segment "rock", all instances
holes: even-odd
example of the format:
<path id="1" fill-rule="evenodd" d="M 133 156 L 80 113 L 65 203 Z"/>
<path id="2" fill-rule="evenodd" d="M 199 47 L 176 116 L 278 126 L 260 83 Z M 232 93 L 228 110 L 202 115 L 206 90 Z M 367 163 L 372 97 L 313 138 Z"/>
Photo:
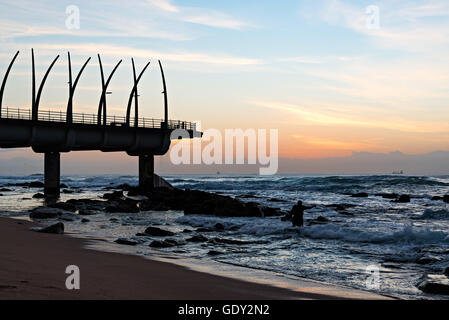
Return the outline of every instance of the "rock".
<path id="1" fill-rule="evenodd" d="M 67 194 L 69 194 L 74 193 L 74 190 L 64 189 L 63 188 L 62 193 Z"/>
<path id="2" fill-rule="evenodd" d="M 268 199 L 268 201 L 273 202 L 286 202 L 288 201 L 276 198 L 272 198 Z"/>
<path id="3" fill-rule="evenodd" d="M 115 187 L 117 189 L 119 189 L 125 191 L 130 191 L 134 189 L 134 188 L 130 186 L 131 185 L 124 183 L 126 184 L 121 184 Z"/>
<path id="4" fill-rule="evenodd" d="M 207 254 L 213 256 L 220 255 L 224 253 L 219 251 L 214 250 L 210 250 Z"/>
<path id="5" fill-rule="evenodd" d="M 186 233 L 190 233 L 194 231 L 187 229 L 185 229 L 181 232 Z"/>
<path id="6" fill-rule="evenodd" d="M 81 209 L 79 210 L 78 211 L 78 215 L 86 216 L 95 215 L 99 213 L 96 211 L 85 209 Z"/>
<path id="7" fill-rule="evenodd" d="M 322 216 L 318 216 L 315 220 L 319 222 L 329 222 L 329 219 L 326 218 Z"/>
<path id="8" fill-rule="evenodd" d="M 201 235 L 195 235 L 190 238 L 186 239 L 187 242 L 206 242 L 208 239 L 205 237 Z"/>
<path id="9" fill-rule="evenodd" d="M 61 185 L 60 183 L 60 188 L 63 189 L 67 189 L 68 187 L 66 184 L 62 183 Z"/>
<path id="10" fill-rule="evenodd" d="M 105 208 L 105 211 L 109 213 L 137 213 L 140 211 L 138 205 L 137 207 L 137 202 L 130 200 L 120 200 L 120 201 L 110 205 Z"/>
<path id="11" fill-rule="evenodd" d="M 445 199 L 441 196 L 434 196 L 430 199 L 433 201 L 437 201 Z"/>
<path id="12" fill-rule="evenodd" d="M 111 193 L 105 193 L 103 196 L 104 199 L 111 200 L 118 200 L 124 197 L 123 191 L 115 191 Z"/>
<path id="13" fill-rule="evenodd" d="M 444 271 L 444 274 L 449 277 L 449 267 L 446 267 Z"/>
<path id="14" fill-rule="evenodd" d="M 172 247 L 175 245 L 171 243 L 164 240 L 161 241 L 157 240 L 153 240 L 149 245 L 149 247 L 158 248 L 165 248 Z"/>
<path id="15" fill-rule="evenodd" d="M 449 295 L 449 279 L 445 275 L 427 274 L 418 280 L 416 286 L 422 291 L 426 293 L 446 295 Z"/>
<path id="16" fill-rule="evenodd" d="M 148 227 L 144 232 L 145 234 L 153 236 L 173 236 L 174 234 L 173 232 L 155 227 Z"/>
<path id="17" fill-rule="evenodd" d="M 91 222 L 90 221 L 90 220 L 86 218 L 84 218 L 80 221 L 83 223 Z"/>
<path id="18" fill-rule="evenodd" d="M 359 192 L 361 193 L 352 194 L 351 197 L 361 198 L 364 197 L 368 197 L 368 194 L 364 192 Z"/>
<path id="19" fill-rule="evenodd" d="M 130 240 L 123 238 L 118 238 L 120 239 L 116 239 L 114 242 L 118 244 L 124 245 L 128 245 L 133 246 L 138 244 L 138 242 Z"/>
<path id="20" fill-rule="evenodd" d="M 0 188 L 0 192 L 9 192 L 13 190 L 6 188 Z"/>
<path id="21" fill-rule="evenodd" d="M 394 202 L 403 203 L 409 203 L 410 201 L 410 196 L 408 195 L 402 194 L 404 195 L 400 195 L 398 199 Z"/>
<path id="22" fill-rule="evenodd" d="M 41 193 L 37 193 L 33 195 L 32 198 L 36 199 L 40 199 L 45 198 L 45 195 Z"/>
<path id="23" fill-rule="evenodd" d="M 64 232 L 64 224 L 60 222 L 57 223 L 41 229 L 37 230 L 39 232 L 46 233 L 59 234 L 63 234 Z"/>
<path id="24" fill-rule="evenodd" d="M 426 255 L 417 259 L 416 263 L 422 265 L 429 264 L 437 262 L 441 260 L 439 257 L 430 255 Z"/>
<path id="25" fill-rule="evenodd" d="M 49 207 L 54 208 L 58 208 L 67 211 L 75 212 L 76 210 L 76 208 L 74 204 L 65 202 L 59 202 L 55 203 L 47 205 Z"/>
<path id="26" fill-rule="evenodd" d="M 109 221 L 113 222 L 117 222 L 120 221 L 116 218 L 110 218 Z"/>
<path id="27" fill-rule="evenodd" d="M 42 207 L 38 207 L 34 209 L 33 209 L 30 214 L 30 218 L 35 219 L 48 219 L 55 218 L 63 214 L 63 213 L 60 209 L 54 208 Z"/>
<path id="28" fill-rule="evenodd" d="M 215 229 L 218 230 L 223 230 L 225 229 L 223 225 L 220 223 L 216 223 L 214 226 Z"/>
<path id="29" fill-rule="evenodd" d="M 211 228 L 199 227 L 201 228 L 197 228 L 196 231 L 197 232 L 215 232 L 216 230 L 212 228 Z"/>
<path id="30" fill-rule="evenodd" d="M 449 203 L 449 195 L 444 195 L 443 197 L 443 201 L 446 203 Z"/>
<path id="31" fill-rule="evenodd" d="M 33 188 L 43 188 L 44 186 L 45 185 L 41 182 L 39 181 L 35 181 L 30 183 L 29 182 L 28 187 Z"/>

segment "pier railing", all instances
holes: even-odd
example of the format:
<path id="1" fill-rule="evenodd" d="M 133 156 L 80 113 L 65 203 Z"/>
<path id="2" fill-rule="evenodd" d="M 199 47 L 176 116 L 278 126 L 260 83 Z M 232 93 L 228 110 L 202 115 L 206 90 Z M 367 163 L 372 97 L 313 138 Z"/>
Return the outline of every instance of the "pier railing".
<path id="1" fill-rule="evenodd" d="M 196 130 L 196 124 L 191 122 L 176 120 L 169 120 L 167 125 L 165 125 L 165 120 L 161 119 L 138 117 L 138 128 L 162 128 L 175 129 Z M 30 109 L 10 108 L 2 108 L 0 118 L 24 120 L 32 120 L 32 112 Z M 62 123 L 66 123 L 66 113 L 62 111 L 42 110 L 38 110 L 38 121 L 42 121 Z M 98 114 L 76 113 L 72 113 L 72 123 L 79 124 L 83 124 L 98 125 Z M 106 117 L 106 125 L 111 126 L 126 127 L 126 116 L 117 116 L 113 115 Z M 135 119 L 136 118 L 130 117 L 130 127 L 134 127 Z M 100 120 L 103 121 L 103 116 Z"/>

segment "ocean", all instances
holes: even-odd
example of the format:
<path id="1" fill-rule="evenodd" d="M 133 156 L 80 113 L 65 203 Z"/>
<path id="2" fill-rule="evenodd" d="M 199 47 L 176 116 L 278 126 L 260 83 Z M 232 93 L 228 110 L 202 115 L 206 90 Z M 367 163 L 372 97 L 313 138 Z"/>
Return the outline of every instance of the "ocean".
<path id="1" fill-rule="evenodd" d="M 254 218 L 232 218 L 203 215 L 184 215 L 182 211 L 150 211 L 130 214 L 100 212 L 96 215 L 88 216 L 89 223 L 82 223 L 80 219 L 64 221 L 66 232 L 79 237 L 102 239 L 119 251 L 147 256 L 160 254 L 191 259 L 205 265 L 209 262 L 236 265 L 252 269 L 266 270 L 290 276 L 303 277 L 366 290 L 367 268 L 379 268 L 379 287 L 368 290 L 398 298 L 413 299 L 449 298 L 421 292 L 414 284 L 426 273 L 441 274 L 449 264 L 449 217 L 448 204 L 441 200 L 431 200 L 435 196 L 449 195 L 449 176 L 366 175 L 283 175 L 269 176 L 247 175 L 168 175 L 163 177 L 175 187 L 207 191 L 238 197 L 243 201 L 252 201 L 287 211 L 299 200 L 311 208 L 304 212 L 305 226 L 301 228 L 292 227 L 291 223 L 281 221 L 280 217 Z M 31 197 L 40 190 L 10 185 L 43 180 L 43 176 L 38 174 L 29 176 L 0 176 L 0 185 L 12 191 L 0 191 L 0 215 L 27 218 L 29 210 L 42 204 L 42 200 Z M 137 176 L 62 176 L 61 181 L 74 193 L 61 193 L 61 201 L 76 198 L 97 198 L 105 194 L 104 188 L 125 183 L 137 185 Z M 155 225 L 175 233 L 172 237 L 184 245 L 158 249 L 148 248 L 151 237 L 137 237 L 135 233 L 142 232 L 149 225 Z M 194 233 L 182 231 L 187 230 L 195 232 L 196 228 L 212 227 L 217 223 L 221 223 L 225 230 L 201 233 L 209 239 L 220 238 L 236 241 L 195 243 L 182 241 Z M 410 203 L 398 203 L 382 197 L 382 193 L 408 194 L 411 198 Z M 140 242 L 136 247 L 121 246 L 112 242 L 118 238 L 129 238 Z M 312 223 L 319 215 L 329 220 L 322 223 Z M 350 195 L 362 192 L 368 193 L 368 197 L 356 198 Z"/>

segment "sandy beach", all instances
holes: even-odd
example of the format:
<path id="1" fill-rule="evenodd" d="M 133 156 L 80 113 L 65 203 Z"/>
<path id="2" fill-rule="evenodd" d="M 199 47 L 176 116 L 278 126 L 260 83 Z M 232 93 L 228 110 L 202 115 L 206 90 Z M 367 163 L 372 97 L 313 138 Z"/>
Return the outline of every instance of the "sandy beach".
<path id="1" fill-rule="evenodd" d="M 95 251 L 83 248 L 86 240 L 60 235 L 39 233 L 29 230 L 35 223 L 9 218 L 0 218 L 0 254 L 2 258 L 0 270 L 0 299 L 199 299 L 203 300 L 220 299 L 339 299 L 343 298 L 366 299 L 379 299 L 384 297 L 357 290 L 345 289 L 341 296 L 323 294 L 306 290 L 308 286 L 304 283 L 304 290 L 292 290 L 212 275 L 207 273 L 193 271 L 179 265 L 146 259 L 136 256 Z M 65 286 L 66 277 L 65 270 L 67 266 L 72 264 L 79 266 L 81 282 L 80 290 L 68 290 Z"/>

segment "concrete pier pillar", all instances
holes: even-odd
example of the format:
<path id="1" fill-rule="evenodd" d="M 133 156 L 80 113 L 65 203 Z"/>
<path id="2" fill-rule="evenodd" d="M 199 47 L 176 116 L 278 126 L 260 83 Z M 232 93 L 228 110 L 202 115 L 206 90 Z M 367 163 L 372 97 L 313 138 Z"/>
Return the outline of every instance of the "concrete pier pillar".
<path id="1" fill-rule="evenodd" d="M 152 155 L 140 155 L 139 158 L 139 188 L 143 191 L 145 191 L 150 190 L 154 188 L 154 156 Z"/>
<path id="2" fill-rule="evenodd" d="M 46 152 L 44 158 L 44 193 L 46 197 L 58 197 L 60 194 L 60 152 Z"/>

